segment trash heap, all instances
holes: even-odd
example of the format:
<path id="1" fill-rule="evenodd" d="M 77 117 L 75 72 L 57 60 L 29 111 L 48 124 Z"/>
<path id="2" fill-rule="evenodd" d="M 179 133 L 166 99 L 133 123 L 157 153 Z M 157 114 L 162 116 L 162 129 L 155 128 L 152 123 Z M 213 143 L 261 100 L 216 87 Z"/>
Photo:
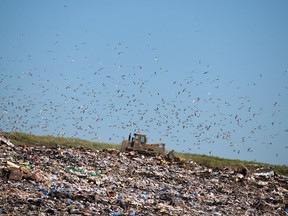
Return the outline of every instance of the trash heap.
<path id="1" fill-rule="evenodd" d="M 37 147 L 24 147 L 15 145 L 0 138 L 0 215 L 119 215 L 238 215 L 288 215 L 288 177 L 277 175 L 271 170 L 252 172 L 245 168 L 236 170 L 230 168 L 222 169 L 202 167 L 191 161 L 182 162 L 168 161 L 161 156 L 155 157 L 140 155 L 134 152 L 122 153 L 117 150 L 109 149 L 97 151 L 81 148 L 71 148 L 57 147 L 53 148 Z"/>

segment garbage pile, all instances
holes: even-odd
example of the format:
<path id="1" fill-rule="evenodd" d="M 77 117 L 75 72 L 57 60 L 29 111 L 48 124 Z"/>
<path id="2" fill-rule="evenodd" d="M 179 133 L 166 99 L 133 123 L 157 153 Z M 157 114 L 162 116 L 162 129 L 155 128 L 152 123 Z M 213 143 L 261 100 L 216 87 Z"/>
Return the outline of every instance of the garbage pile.
<path id="1" fill-rule="evenodd" d="M 266 171 L 251 172 L 244 167 L 240 170 L 209 168 L 198 165 L 191 161 L 182 162 L 168 161 L 161 156 L 153 157 L 140 155 L 135 152 L 122 153 L 117 150 L 111 149 L 94 151 L 82 148 L 72 148 L 56 147 L 52 148 L 38 147 L 24 147 L 15 145 L 1 138 L 0 151 L 0 215 L 112 215 L 116 216 L 125 215 L 248 215 L 288 215 L 288 179 L 284 176 L 278 176 L 272 170 Z"/>

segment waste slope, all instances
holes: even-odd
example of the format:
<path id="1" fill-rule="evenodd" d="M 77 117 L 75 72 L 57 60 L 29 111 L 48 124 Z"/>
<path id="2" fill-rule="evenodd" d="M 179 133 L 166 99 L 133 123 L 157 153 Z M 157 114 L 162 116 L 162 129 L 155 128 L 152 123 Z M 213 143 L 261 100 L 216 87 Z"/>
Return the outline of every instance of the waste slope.
<path id="1" fill-rule="evenodd" d="M 244 167 L 240 169 L 228 168 L 208 168 L 189 161 L 180 163 L 167 161 L 160 156 L 154 157 L 140 155 L 134 152 L 122 153 L 114 149 L 95 150 L 80 148 L 54 147 L 50 148 L 17 146 L 3 140 L 0 145 L 0 215 L 65 215 L 69 214 L 96 215 L 206 215 L 287 215 L 288 207 L 288 177 L 276 175 L 273 170 L 262 170 L 250 171 Z"/>

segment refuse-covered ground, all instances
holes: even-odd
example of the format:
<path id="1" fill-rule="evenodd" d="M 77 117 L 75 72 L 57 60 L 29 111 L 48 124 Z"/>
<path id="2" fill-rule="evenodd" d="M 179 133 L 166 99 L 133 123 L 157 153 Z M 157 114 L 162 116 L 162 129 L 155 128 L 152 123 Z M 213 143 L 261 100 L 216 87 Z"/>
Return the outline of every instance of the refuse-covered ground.
<path id="1" fill-rule="evenodd" d="M 249 170 L 244 167 L 237 170 L 231 168 L 219 169 L 200 166 L 191 161 L 181 162 L 166 161 L 160 156 L 155 157 L 140 155 L 135 152 L 122 153 L 117 150 L 111 149 L 94 151 L 82 148 L 72 148 L 56 147 L 52 148 L 38 147 L 25 147 L 13 145 L 9 140 L 2 139 L 0 146 L 0 215 L 116 215 L 229 215 L 288 215 L 288 177 L 276 175 L 272 170 Z"/>

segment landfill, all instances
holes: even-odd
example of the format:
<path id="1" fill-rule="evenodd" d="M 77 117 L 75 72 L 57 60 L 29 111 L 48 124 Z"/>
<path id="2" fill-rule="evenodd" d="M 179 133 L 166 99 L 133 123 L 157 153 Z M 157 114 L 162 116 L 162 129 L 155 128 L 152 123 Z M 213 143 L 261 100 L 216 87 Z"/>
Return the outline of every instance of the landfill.
<path id="1" fill-rule="evenodd" d="M 142 215 L 288 215 L 288 177 L 275 174 L 273 170 L 249 170 L 245 167 L 235 170 L 231 168 L 210 168 L 199 165 L 192 161 L 170 160 L 161 156 L 152 156 L 142 155 L 136 152 L 127 152 L 123 153 L 114 149 L 92 150 L 81 147 L 77 148 L 71 148 L 58 146 L 50 148 L 44 147 L 20 146 L 14 145 L 4 137 L 0 138 L 0 215 L 110 215 L 114 216 L 127 215 L 131 216 Z"/>

